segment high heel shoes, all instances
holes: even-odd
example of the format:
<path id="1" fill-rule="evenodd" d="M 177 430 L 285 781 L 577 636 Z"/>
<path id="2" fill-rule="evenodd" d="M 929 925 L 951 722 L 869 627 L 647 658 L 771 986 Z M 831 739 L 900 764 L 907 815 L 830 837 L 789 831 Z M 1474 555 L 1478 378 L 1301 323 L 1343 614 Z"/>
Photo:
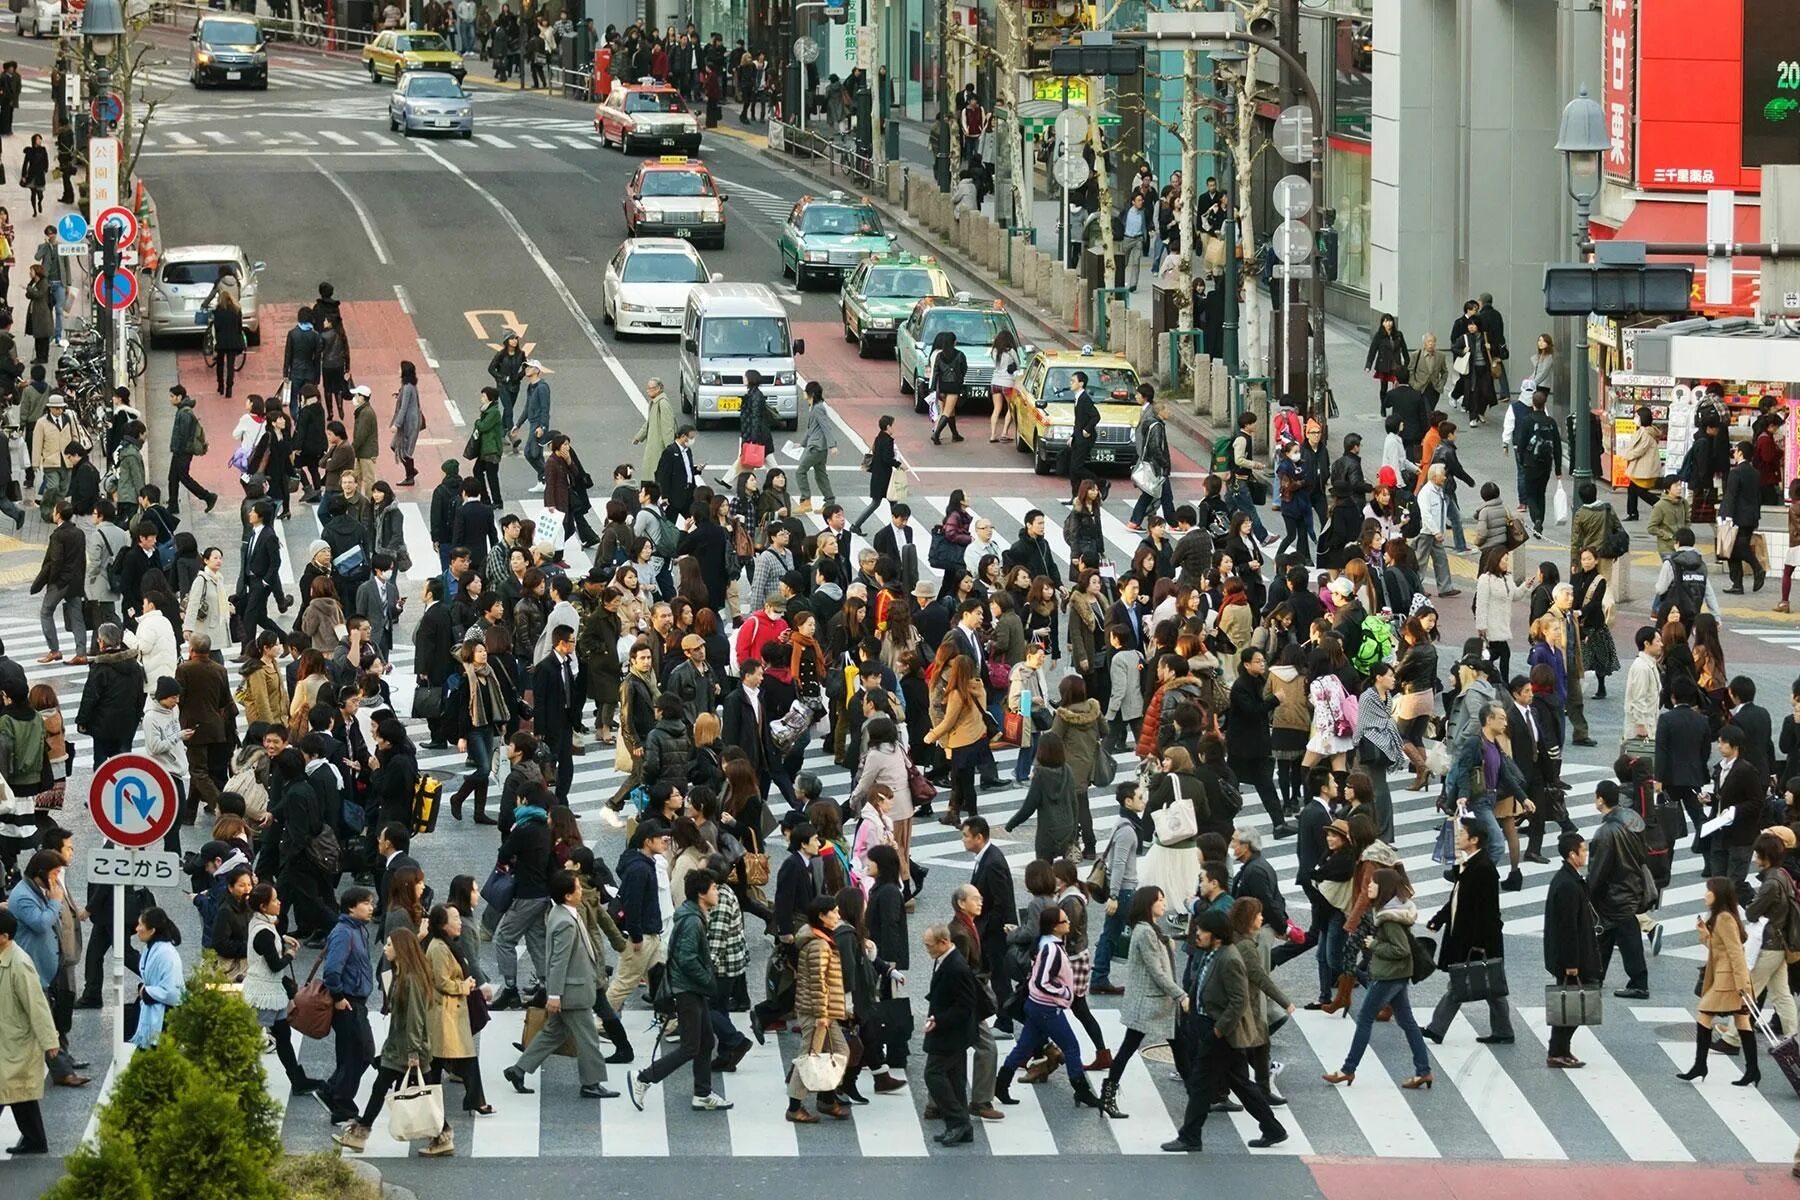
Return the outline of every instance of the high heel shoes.
<path id="1" fill-rule="evenodd" d="M 1340 1072 L 1328 1073 L 1322 1076 L 1323 1081 L 1334 1086 L 1341 1084 L 1348 1086 L 1352 1085 L 1356 1076 L 1354 1072 Z"/>
<path id="2" fill-rule="evenodd" d="M 1430 1090 L 1434 1081 L 1434 1076 L 1430 1071 L 1421 1075 L 1417 1075 L 1402 1081 L 1400 1085 L 1403 1089 L 1414 1090 L 1423 1089 Z"/>

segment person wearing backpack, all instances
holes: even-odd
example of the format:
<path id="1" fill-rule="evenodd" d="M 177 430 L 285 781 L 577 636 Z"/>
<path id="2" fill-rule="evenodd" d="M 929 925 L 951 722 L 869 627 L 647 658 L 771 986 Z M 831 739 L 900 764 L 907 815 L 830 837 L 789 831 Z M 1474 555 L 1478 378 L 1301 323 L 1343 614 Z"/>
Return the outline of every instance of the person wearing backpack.
<path id="1" fill-rule="evenodd" d="M 1623 528 L 1617 513 L 1609 502 L 1598 497 L 1596 485 L 1591 479 L 1578 484 L 1577 497 L 1580 506 L 1573 516 L 1570 532 L 1570 570 L 1572 574 L 1581 569 L 1581 554 L 1584 549 L 1593 549 L 1598 558 L 1598 573 L 1613 582 L 1615 604 L 1622 604 L 1630 599 L 1628 588 L 1629 564 L 1614 572 L 1615 565 L 1628 556 L 1631 548 L 1630 536 Z"/>
<path id="2" fill-rule="evenodd" d="M 1525 505 L 1535 533 L 1542 535 L 1545 517 L 1547 491 L 1552 474 L 1560 483 L 1564 469 L 1563 443 L 1558 423 L 1547 411 L 1549 392 L 1533 388 L 1529 393 L 1531 410 L 1515 421 L 1513 445 L 1519 484 L 1520 500 Z"/>
<path id="3" fill-rule="evenodd" d="M 203 502 L 207 512 L 211 512 L 220 497 L 199 484 L 190 473 L 193 458 L 204 456 L 208 450 L 204 425 L 197 416 L 195 400 L 181 384 L 170 387 L 170 400 L 176 410 L 170 438 L 169 511 L 178 515 L 180 492 L 183 486 Z"/>

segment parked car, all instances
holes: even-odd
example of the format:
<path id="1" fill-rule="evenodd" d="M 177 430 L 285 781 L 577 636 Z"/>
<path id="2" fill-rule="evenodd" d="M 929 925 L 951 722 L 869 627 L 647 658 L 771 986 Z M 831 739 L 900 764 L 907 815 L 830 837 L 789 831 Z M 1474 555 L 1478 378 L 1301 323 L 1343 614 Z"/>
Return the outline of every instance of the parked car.
<path id="1" fill-rule="evenodd" d="M 253 345 L 261 340 L 257 298 L 259 275 L 266 264 L 249 260 L 241 246 L 225 244 L 168 247 L 154 276 L 147 281 L 148 295 L 146 329 L 149 338 L 202 337 L 208 325 L 216 285 L 227 270 L 238 278 L 239 298 L 247 340 Z"/>

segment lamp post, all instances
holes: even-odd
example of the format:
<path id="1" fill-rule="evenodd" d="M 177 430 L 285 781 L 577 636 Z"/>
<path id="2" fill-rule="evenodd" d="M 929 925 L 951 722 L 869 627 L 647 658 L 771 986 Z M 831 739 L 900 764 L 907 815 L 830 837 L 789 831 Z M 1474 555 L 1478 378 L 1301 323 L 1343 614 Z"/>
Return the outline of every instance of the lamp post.
<path id="1" fill-rule="evenodd" d="M 83 11 L 81 31 L 96 61 L 94 103 L 98 118 L 97 137 L 113 138 L 112 116 L 114 103 L 110 62 L 126 29 L 120 0 L 89 0 Z M 106 387 L 109 397 L 117 382 L 117 323 L 110 304 L 102 304 L 100 314 L 106 349 Z M 110 281 L 120 266 L 119 234 L 116 226 L 110 224 L 99 231 L 102 244 L 102 279 Z M 91 216 L 99 216 L 92 204 L 93 172 L 89 171 Z M 115 910 L 115 921 L 123 921 L 121 908 Z M 123 889 L 115 889 L 122 898 Z M 89 162 L 93 161 L 90 147 Z"/>
<path id="2" fill-rule="evenodd" d="M 1602 157 L 1611 147 L 1605 114 L 1600 104 L 1591 98 L 1585 83 L 1562 112 L 1555 149 L 1565 157 L 1566 190 L 1576 207 L 1576 241 L 1581 259 L 1585 261 L 1591 214 L 1602 185 Z M 1577 318 L 1574 391 L 1573 475 L 1578 484 L 1592 478 L 1589 345 L 1586 316 Z"/>

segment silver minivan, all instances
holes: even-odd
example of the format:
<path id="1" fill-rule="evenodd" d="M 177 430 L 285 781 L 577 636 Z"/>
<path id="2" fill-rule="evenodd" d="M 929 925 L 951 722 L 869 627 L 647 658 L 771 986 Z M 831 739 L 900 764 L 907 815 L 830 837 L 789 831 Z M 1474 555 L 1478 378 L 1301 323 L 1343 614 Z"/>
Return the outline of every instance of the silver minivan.
<path id="1" fill-rule="evenodd" d="M 795 359 L 804 352 L 804 339 L 792 339 L 787 309 L 766 284 L 712 283 L 693 286 L 687 301 L 682 331 L 679 386 L 682 412 L 695 416 L 695 423 L 736 420 L 741 410 L 745 372 L 754 368 L 762 380 L 762 391 L 776 420 L 791 429 L 797 428 L 799 383 Z"/>

